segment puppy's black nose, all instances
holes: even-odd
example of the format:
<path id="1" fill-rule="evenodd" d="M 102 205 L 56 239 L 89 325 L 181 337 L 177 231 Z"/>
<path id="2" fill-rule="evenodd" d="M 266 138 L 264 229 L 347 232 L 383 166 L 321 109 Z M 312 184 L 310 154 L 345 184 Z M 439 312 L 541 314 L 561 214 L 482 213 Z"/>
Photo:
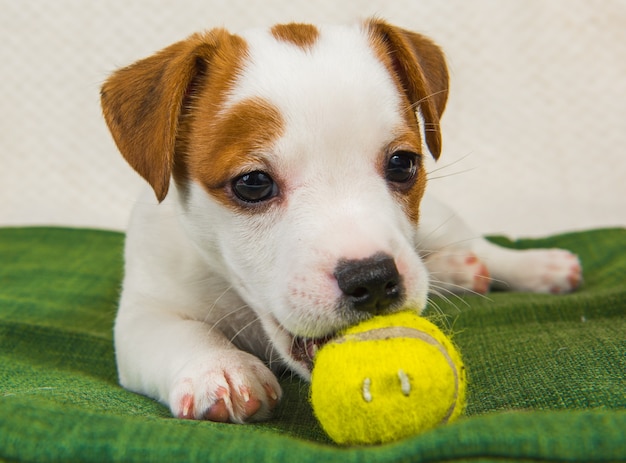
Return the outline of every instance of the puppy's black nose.
<path id="1" fill-rule="evenodd" d="M 400 276 L 393 258 L 387 254 L 379 253 L 368 258 L 356 260 L 341 260 L 335 270 L 334 275 L 340 288 L 349 304 L 356 310 L 377 314 L 382 312 L 392 304 L 401 300 L 404 292 Z"/>

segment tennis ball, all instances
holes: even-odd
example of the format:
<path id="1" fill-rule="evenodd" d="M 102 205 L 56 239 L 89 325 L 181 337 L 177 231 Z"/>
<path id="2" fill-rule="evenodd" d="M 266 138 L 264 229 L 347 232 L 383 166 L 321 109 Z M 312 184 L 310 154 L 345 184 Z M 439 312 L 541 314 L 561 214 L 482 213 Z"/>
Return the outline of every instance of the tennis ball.
<path id="1" fill-rule="evenodd" d="M 378 444 L 398 440 L 452 421 L 462 413 L 465 403 L 466 374 L 462 359 L 452 343 L 434 324 L 413 312 L 404 311 L 390 315 L 374 317 L 346 330 L 321 348 L 315 355 L 310 392 L 310 399 L 315 414 L 325 432 L 338 444 Z"/>

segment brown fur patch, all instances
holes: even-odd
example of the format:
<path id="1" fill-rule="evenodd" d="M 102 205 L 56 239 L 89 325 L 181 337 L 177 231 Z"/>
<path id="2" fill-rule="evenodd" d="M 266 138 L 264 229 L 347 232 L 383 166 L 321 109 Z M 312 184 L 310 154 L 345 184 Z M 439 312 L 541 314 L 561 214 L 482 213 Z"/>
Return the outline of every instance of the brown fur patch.
<path id="1" fill-rule="evenodd" d="M 408 189 L 399 188 L 396 192 L 402 204 L 406 214 L 413 223 L 418 223 L 419 217 L 419 206 L 426 187 L 426 174 L 423 164 L 423 160 L 420 156 L 416 177 L 414 182 Z M 419 135 L 419 131 L 415 131 L 415 121 L 413 125 L 409 125 L 405 133 L 400 134 L 392 144 L 386 150 L 388 154 L 385 159 L 397 150 L 406 150 L 420 154 L 422 145 Z"/>
<path id="2" fill-rule="evenodd" d="M 295 23 L 289 23 L 291 24 L 276 25 L 272 27 L 271 32 L 274 37 L 275 38 L 280 41 L 288 42 L 304 49 L 310 49 L 315 43 L 319 35 L 319 31 L 314 25 Z"/>
<path id="3" fill-rule="evenodd" d="M 413 118 L 418 105 L 423 115 L 425 124 L 426 143 L 433 156 L 437 159 L 441 152 L 441 136 L 439 121 L 446 106 L 448 90 L 448 74 L 444 56 L 441 50 L 429 39 L 419 34 L 401 29 L 378 20 L 372 20 L 365 24 L 370 34 L 370 41 L 377 56 L 389 70 L 400 90 L 408 98 L 407 116 Z"/>
<path id="4" fill-rule="evenodd" d="M 228 207 L 238 207 L 237 201 L 233 198 L 229 186 L 230 181 L 237 176 L 255 170 L 262 170 L 278 180 L 265 156 L 283 132 L 284 126 L 282 117 L 278 109 L 270 103 L 260 98 L 248 99 L 237 103 L 224 114 L 218 116 L 210 107 L 208 101 L 211 97 L 209 91 L 199 97 L 199 103 L 193 126 L 190 131 L 190 142 L 188 146 L 188 164 L 190 176 L 204 186 L 208 192 Z"/>
<path id="5" fill-rule="evenodd" d="M 426 138 L 425 142 L 434 158 L 438 159 L 441 152 L 441 134 L 439 121 L 447 103 L 448 75 L 444 56 L 440 49 L 429 39 L 419 34 L 401 29 L 375 19 L 366 23 L 366 27 L 369 32 L 371 45 L 378 59 L 386 66 L 394 80 L 399 92 L 406 96 L 403 112 L 408 126 L 414 137 L 417 137 L 417 147 L 421 148 L 421 138 L 416 113 L 419 105 L 425 124 L 424 131 Z M 404 194 L 405 211 L 415 224 L 419 219 L 419 207 L 426 185 L 426 173 L 420 164 L 415 185 Z"/>
<path id="6" fill-rule="evenodd" d="M 186 40 L 174 44 L 154 55 L 116 72 L 106 81 L 101 90 L 101 100 L 105 118 L 119 150 L 133 168 L 149 182 L 160 202 L 165 198 L 173 170 L 176 178 L 186 175 L 185 153 L 187 142 L 186 129 L 193 118 L 196 95 L 207 86 L 212 97 L 203 102 L 215 108 L 220 107 L 227 91 L 234 83 L 247 49 L 246 41 L 221 29 L 216 29 L 206 33 L 193 35 Z"/>

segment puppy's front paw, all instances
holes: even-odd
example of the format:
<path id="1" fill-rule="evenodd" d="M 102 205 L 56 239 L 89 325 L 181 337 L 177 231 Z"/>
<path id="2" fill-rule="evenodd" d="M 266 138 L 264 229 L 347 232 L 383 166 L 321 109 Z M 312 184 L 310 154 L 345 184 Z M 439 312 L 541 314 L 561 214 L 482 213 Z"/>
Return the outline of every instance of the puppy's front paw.
<path id="1" fill-rule="evenodd" d="M 560 249 L 533 249 L 520 252 L 519 259 L 516 263 L 517 278 L 510 280 L 511 290 L 558 294 L 566 293 L 575 290 L 582 281 L 582 268 L 578 256 L 568 251 Z"/>
<path id="2" fill-rule="evenodd" d="M 467 292 L 471 293 L 484 294 L 489 291 L 491 280 L 489 272 L 487 268 L 481 260 L 472 252 L 451 249 L 450 251 L 438 251 L 431 254 L 424 260 L 431 277 L 433 290 L 442 290 L 454 293 L 463 293 Z"/>
<path id="3" fill-rule="evenodd" d="M 281 398 L 282 391 L 274 375 L 258 358 L 241 351 L 225 351 L 218 354 L 192 361 L 182 369 L 170 393 L 170 407 L 174 416 L 186 419 L 207 419 L 211 421 L 241 423 L 267 419 Z"/>

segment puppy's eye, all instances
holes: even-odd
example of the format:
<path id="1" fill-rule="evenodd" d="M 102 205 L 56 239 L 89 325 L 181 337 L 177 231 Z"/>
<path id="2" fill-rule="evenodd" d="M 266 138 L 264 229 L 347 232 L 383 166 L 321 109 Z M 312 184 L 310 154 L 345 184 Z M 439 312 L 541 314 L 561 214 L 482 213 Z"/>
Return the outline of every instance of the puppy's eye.
<path id="1" fill-rule="evenodd" d="M 418 168 L 419 155 L 415 153 L 407 151 L 396 151 L 389 159 L 386 168 L 385 174 L 388 181 L 395 183 L 408 183 L 414 178 Z"/>
<path id="2" fill-rule="evenodd" d="M 232 188 L 235 195 L 241 200 L 245 202 L 255 203 L 267 200 L 275 196 L 278 192 L 277 186 L 271 177 L 263 171 L 254 171 L 235 178 L 232 183 Z"/>

